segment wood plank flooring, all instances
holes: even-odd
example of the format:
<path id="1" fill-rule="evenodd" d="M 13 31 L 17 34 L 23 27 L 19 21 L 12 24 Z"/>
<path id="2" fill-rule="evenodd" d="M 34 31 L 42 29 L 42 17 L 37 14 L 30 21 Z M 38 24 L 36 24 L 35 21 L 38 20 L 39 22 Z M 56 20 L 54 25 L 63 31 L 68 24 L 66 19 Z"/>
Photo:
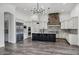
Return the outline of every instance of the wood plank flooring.
<path id="1" fill-rule="evenodd" d="M 72 46 L 67 43 L 64 39 L 57 39 L 57 42 L 45 42 L 37 41 L 33 41 L 29 38 L 30 39 L 27 39 L 23 41 L 21 41 L 16 44 L 6 43 L 5 48 L 3 47 L 4 48 L 0 48 L 0 55 L 79 55 L 79 47 L 77 46 Z"/>

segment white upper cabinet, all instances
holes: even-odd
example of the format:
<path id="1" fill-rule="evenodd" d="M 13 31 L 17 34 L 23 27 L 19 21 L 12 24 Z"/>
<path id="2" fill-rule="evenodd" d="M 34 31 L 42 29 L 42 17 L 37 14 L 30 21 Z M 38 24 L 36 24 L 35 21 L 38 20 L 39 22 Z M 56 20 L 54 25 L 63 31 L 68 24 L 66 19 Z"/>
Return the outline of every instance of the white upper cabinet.
<path id="1" fill-rule="evenodd" d="M 64 20 L 66 21 L 61 22 L 61 29 L 78 29 L 78 17 L 73 17 L 68 20 Z"/>
<path id="2" fill-rule="evenodd" d="M 74 29 L 78 29 L 78 17 L 77 17 L 73 19 L 74 25 L 73 23 L 74 27 L 73 25 Z"/>

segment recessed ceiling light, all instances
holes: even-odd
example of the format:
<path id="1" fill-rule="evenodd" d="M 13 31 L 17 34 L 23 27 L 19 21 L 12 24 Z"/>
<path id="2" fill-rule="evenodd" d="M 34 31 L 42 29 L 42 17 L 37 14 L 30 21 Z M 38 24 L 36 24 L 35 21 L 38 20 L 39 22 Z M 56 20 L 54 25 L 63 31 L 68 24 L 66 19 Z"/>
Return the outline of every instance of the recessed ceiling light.
<path id="1" fill-rule="evenodd" d="M 63 5 L 67 4 L 68 3 L 63 3 Z"/>
<path id="2" fill-rule="evenodd" d="M 24 10 L 26 10 L 25 8 Z"/>
<path id="3" fill-rule="evenodd" d="M 64 12 L 64 9 L 60 10 L 63 12 Z"/>

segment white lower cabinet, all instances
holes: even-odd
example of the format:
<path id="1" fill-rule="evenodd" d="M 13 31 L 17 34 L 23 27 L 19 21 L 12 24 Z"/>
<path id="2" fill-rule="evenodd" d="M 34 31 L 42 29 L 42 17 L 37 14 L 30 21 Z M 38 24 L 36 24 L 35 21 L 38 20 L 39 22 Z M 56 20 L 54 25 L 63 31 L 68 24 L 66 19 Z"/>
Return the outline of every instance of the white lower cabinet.
<path id="1" fill-rule="evenodd" d="M 64 22 L 61 22 L 61 29 L 64 29 L 64 24 L 65 26 Z"/>
<path id="2" fill-rule="evenodd" d="M 65 38 L 65 33 L 61 32 L 57 34 L 56 33 L 56 38 Z"/>
<path id="3" fill-rule="evenodd" d="M 28 39 L 28 34 L 26 33 L 24 33 L 24 41 L 27 37 Z"/>
<path id="4" fill-rule="evenodd" d="M 78 40 L 77 42 L 78 38 L 78 35 L 75 34 L 74 36 L 74 34 L 70 34 L 69 36 L 70 44 L 75 45 L 77 45 Z"/>
<path id="5" fill-rule="evenodd" d="M 70 44 L 71 45 L 77 45 L 78 39 L 78 35 L 76 34 L 69 34 L 66 38 L 66 39 Z"/>
<path id="6" fill-rule="evenodd" d="M 65 38 L 69 43 L 69 34 L 65 33 Z"/>

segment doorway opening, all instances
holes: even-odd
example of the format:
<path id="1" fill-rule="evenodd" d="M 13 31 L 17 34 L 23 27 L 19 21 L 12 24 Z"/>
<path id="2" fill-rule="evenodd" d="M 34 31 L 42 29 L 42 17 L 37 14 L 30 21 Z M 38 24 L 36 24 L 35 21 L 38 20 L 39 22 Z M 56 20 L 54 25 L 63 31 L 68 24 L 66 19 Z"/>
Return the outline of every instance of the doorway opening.
<path id="1" fill-rule="evenodd" d="M 11 31 L 12 27 L 11 24 L 12 26 L 11 22 L 12 24 L 11 20 L 13 20 L 13 15 L 12 14 L 8 12 L 4 12 L 4 43 L 6 47 L 7 43 L 11 43 L 12 38 L 11 40 L 12 36 L 11 33 L 12 35 L 12 29 Z"/>

